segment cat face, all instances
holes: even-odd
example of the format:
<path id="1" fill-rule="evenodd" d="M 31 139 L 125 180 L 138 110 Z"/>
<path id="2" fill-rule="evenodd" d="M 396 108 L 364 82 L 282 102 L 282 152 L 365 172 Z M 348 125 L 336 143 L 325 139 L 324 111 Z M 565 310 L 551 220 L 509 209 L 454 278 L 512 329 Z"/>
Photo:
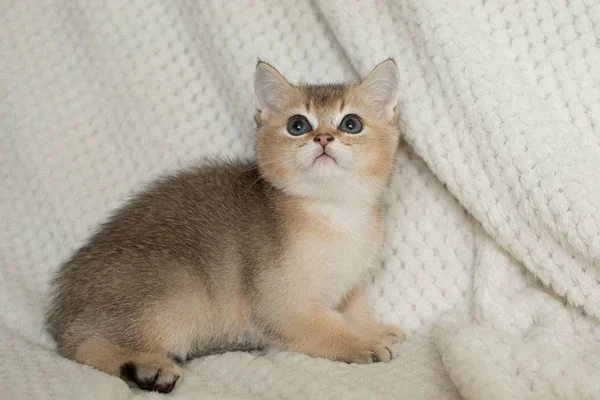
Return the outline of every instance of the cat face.
<path id="1" fill-rule="evenodd" d="M 327 199 L 340 196 L 353 197 L 367 196 L 380 190 L 386 183 L 392 169 L 398 140 L 394 116 L 398 87 L 397 68 L 391 59 L 377 66 L 362 83 L 345 85 L 291 85 L 270 65 L 260 62 L 257 66 L 255 78 L 255 90 L 259 111 L 258 163 L 263 177 L 286 192 L 304 197 Z"/>

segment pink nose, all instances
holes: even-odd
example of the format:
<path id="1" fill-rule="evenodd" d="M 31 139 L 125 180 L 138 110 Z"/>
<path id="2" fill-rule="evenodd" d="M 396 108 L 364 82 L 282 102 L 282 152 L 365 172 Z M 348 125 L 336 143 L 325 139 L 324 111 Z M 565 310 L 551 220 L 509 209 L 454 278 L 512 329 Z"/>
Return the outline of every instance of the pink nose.
<path id="1" fill-rule="evenodd" d="M 333 142 L 334 138 L 332 135 L 328 134 L 320 134 L 316 136 L 315 135 L 314 141 L 320 143 L 320 144 L 324 149 L 332 140 Z"/>

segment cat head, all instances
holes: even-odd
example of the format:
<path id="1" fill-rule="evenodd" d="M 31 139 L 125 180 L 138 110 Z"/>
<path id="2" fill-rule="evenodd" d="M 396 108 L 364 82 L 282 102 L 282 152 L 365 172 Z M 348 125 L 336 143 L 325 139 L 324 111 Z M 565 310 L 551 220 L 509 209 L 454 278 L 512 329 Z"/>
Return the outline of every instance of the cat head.
<path id="1" fill-rule="evenodd" d="M 355 198 L 378 195 L 386 184 L 392 170 L 398 141 L 395 113 L 399 84 L 396 64 L 390 59 L 376 66 L 360 84 L 297 85 L 291 84 L 272 66 L 264 62 L 259 62 L 256 67 L 254 88 L 258 109 L 257 117 L 258 129 L 257 155 L 259 168 L 263 177 L 277 187 L 290 194 L 303 197 L 322 199 L 334 199 L 338 197 Z"/>

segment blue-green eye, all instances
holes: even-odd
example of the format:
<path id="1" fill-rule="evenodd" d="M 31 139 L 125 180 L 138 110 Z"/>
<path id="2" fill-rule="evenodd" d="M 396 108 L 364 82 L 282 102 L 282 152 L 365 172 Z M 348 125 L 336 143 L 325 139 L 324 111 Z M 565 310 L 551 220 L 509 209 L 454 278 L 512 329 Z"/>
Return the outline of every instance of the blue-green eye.
<path id="1" fill-rule="evenodd" d="M 287 128 L 288 133 L 294 136 L 302 135 L 308 132 L 312 129 L 309 123 L 305 117 L 300 115 L 294 115 L 289 121 Z"/>
<path id="2" fill-rule="evenodd" d="M 340 124 L 339 129 L 343 131 L 348 133 L 355 134 L 360 133 L 363 129 L 363 125 L 360 119 L 357 115 L 349 114 L 345 116 Z"/>

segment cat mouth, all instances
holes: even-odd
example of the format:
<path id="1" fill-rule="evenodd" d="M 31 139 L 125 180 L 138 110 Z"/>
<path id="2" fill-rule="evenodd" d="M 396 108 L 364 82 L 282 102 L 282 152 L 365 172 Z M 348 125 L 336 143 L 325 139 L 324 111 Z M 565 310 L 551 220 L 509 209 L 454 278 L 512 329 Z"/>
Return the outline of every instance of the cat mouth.
<path id="1" fill-rule="evenodd" d="M 337 163 L 336 159 L 327 153 L 325 152 L 323 152 L 323 153 L 319 155 L 314 159 L 313 164 L 317 163 L 318 162 L 328 162 L 333 161 L 336 165 Z"/>

